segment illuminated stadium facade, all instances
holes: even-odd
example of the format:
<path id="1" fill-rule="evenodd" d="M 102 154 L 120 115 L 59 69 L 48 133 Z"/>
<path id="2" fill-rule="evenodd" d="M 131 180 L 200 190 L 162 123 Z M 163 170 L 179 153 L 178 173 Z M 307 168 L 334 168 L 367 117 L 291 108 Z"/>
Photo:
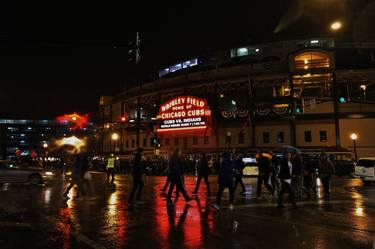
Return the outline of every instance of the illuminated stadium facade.
<path id="1" fill-rule="evenodd" d="M 325 148 L 345 148 L 352 150 L 353 142 L 349 136 L 353 133 L 358 134 L 357 144 L 359 156 L 370 156 L 375 154 L 375 133 L 368 130 L 375 125 L 375 43 L 340 43 L 331 38 L 311 38 L 305 39 L 275 42 L 250 46 L 244 46 L 181 61 L 160 70 L 157 80 L 141 84 L 113 97 L 102 97 L 100 101 L 100 110 L 102 125 L 100 130 L 101 150 L 103 154 L 114 152 L 120 155 L 130 155 L 136 150 L 137 144 L 149 154 L 167 154 L 171 148 L 179 147 L 189 154 L 196 154 L 201 152 L 218 153 L 230 149 L 236 149 L 242 151 L 259 148 L 269 149 L 286 144 L 306 149 Z M 181 101 L 198 101 L 196 106 Z M 166 113 L 165 110 L 168 105 L 174 111 Z M 114 133 L 119 134 L 118 139 L 112 139 Z M 137 136 L 138 127 L 140 131 Z"/>

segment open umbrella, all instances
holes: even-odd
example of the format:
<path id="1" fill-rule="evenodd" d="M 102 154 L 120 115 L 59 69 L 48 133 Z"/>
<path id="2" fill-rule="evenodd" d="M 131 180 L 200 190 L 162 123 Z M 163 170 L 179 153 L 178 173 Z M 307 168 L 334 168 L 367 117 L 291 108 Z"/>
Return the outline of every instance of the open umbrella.
<path id="1" fill-rule="evenodd" d="M 288 145 L 283 145 L 279 147 L 277 147 L 277 148 L 273 150 L 273 152 L 280 153 L 295 153 L 300 154 L 301 152 L 302 151 L 298 148 Z"/>

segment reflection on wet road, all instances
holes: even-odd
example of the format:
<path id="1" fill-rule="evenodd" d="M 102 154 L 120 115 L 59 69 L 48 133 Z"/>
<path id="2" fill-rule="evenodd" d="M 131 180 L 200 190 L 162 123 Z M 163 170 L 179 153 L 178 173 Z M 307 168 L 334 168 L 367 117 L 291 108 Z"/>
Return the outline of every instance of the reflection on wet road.
<path id="1" fill-rule="evenodd" d="M 375 248 L 375 186 L 363 187 L 359 180 L 348 178 L 335 178 L 333 182 L 332 200 L 328 201 L 320 199 L 311 201 L 304 199 L 299 202 L 300 209 L 296 210 L 289 207 L 281 211 L 276 208 L 276 199 L 264 192 L 262 198 L 255 198 L 256 181 L 253 177 L 245 179 L 247 193 L 244 197 L 237 192 L 234 211 L 230 211 L 226 206 L 228 199 L 228 192 L 224 196 L 224 208 L 219 212 L 214 211 L 210 206 L 215 199 L 216 177 L 210 177 L 213 192 L 209 195 L 205 193 L 205 185 L 201 186 L 200 193 L 187 204 L 182 197 L 176 198 L 174 207 L 167 207 L 165 195 L 158 190 L 164 185 L 165 177 L 147 177 L 142 202 L 132 206 L 128 205 L 126 201 L 131 187 L 131 177 L 123 175 L 117 176 L 114 185 L 106 185 L 103 173 L 95 173 L 92 182 L 97 198 L 78 198 L 74 187 L 69 194 L 70 198 L 66 203 L 60 198 L 64 184 L 61 178 L 44 187 L 35 187 L 5 184 L 1 186 L 0 215 L 0 248 L 30 248 L 30 242 L 37 248 L 61 248 L 65 249 L 84 248 L 159 248 L 167 249 L 180 248 L 315 248 L 323 249 L 340 248 Z M 189 193 L 194 189 L 195 177 L 186 177 L 185 184 Z M 16 227 L 16 224 L 29 224 L 32 229 L 25 227 Z M 25 238 L 21 241 L 14 240 L 21 235 Z"/>

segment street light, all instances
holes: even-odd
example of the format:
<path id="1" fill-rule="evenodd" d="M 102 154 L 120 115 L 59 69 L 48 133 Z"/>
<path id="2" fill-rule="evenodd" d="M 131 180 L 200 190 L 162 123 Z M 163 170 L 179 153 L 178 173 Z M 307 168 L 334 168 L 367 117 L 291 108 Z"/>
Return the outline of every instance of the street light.
<path id="1" fill-rule="evenodd" d="M 114 139 L 114 141 L 118 140 L 119 136 L 117 133 L 113 133 L 111 137 L 113 141 Z"/>
<path id="2" fill-rule="evenodd" d="M 45 141 L 43 144 L 43 148 L 48 148 L 48 145 Z"/>
<path id="3" fill-rule="evenodd" d="M 367 89 L 366 85 L 363 84 L 359 87 L 364 91 L 366 91 L 366 87 Z"/>
<path id="4" fill-rule="evenodd" d="M 332 31 L 336 31 L 342 28 L 342 22 L 338 21 L 334 21 L 336 22 L 331 23 L 330 28 Z"/>
<path id="5" fill-rule="evenodd" d="M 355 133 L 352 133 L 350 136 L 353 142 L 354 151 L 355 157 L 355 161 L 357 161 L 357 154 L 356 141 L 358 137 L 359 136 Z"/>

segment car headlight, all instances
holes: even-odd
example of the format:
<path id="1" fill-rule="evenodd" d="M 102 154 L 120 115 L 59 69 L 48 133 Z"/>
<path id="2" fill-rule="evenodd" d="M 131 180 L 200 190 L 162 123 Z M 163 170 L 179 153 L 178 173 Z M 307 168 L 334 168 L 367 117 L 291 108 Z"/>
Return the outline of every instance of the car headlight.
<path id="1" fill-rule="evenodd" d="M 44 175 L 49 176 L 53 176 L 53 172 L 49 171 L 48 171 L 44 173 L 46 174 Z"/>

